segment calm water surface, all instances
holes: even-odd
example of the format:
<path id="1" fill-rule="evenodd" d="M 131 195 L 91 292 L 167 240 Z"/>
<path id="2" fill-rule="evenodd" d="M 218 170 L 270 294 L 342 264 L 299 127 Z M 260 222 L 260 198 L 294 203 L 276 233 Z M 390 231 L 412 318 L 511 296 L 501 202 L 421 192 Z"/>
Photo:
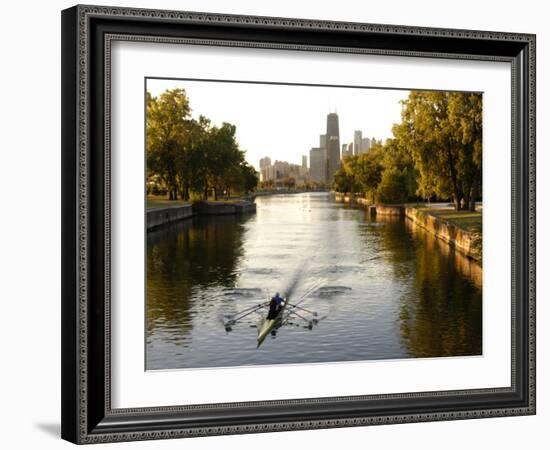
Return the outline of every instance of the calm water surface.
<path id="1" fill-rule="evenodd" d="M 257 214 L 245 216 L 225 216 L 195 218 L 147 234 L 147 298 L 146 365 L 148 370 L 159 369 L 233 366 L 475 355 L 481 354 L 482 318 L 481 269 L 405 219 L 389 217 L 369 218 L 365 210 L 337 203 L 326 192 L 257 197 Z M 232 314 L 269 299 L 276 292 L 288 292 L 295 301 L 311 290 L 300 306 L 318 313 L 319 323 L 310 330 L 301 319 L 293 320 L 256 348 L 257 326 L 265 312 L 252 314 L 226 332 L 223 324 Z"/>

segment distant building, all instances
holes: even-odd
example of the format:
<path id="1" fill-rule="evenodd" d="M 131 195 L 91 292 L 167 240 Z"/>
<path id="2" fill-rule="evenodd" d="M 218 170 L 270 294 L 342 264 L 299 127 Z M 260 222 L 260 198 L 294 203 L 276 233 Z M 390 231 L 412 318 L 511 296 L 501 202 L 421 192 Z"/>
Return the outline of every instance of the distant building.
<path id="1" fill-rule="evenodd" d="M 353 156 L 354 154 L 354 143 L 348 143 L 346 144 L 342 144 L 342 160 L 347 157 Z"/>
<path id="2" fill-rule="evenodd" d="M 360 154 L 362 154 L 367 153 L 369 149 L 370 149 L 372 144 L 371 139 L 367 138 L 363 138 L 362 141 L 361 150 Z"/>
<path id="3" fill-rule="evenodd" d="M 294 178 L 296 182 L 301 176 L 302 166 L 298 164 L 289 164 L 289 170 L 288 177 Z"/>
<path id="4" fill-rule="evenodd" d="M 340 166 L 340 149 L 339 126 L 338 114 L 334 113 L 329 113 L 327 116 L 327 125 L 325 154 L 326 160 L 326 177 L 325 179 L 327 184 L 331 184 L 333 179 L 334 175 Z"/>
<path id="5" fill-rule="evenodd" d="M 353 151 L 354 155 L 358 155 L 362 153 L 362 131 L 360 130 L 355 130 L 354 133 Z"/>
<path id="6" fill-rule="evenodd" d="M 302 161 L 300 175 L 304 176 L 304 177 L 306 176 L 308 172 L 307 159 L 307 155 L 302 155 Z"/>
<path id="7" fill-rule="evenodd" d="M 325 149 L 320 147 L 316 148 L 312 148 L 310 151 L 310 160 L 309 158 L 310 166 L 309 173 L 312 180 L 317 182 L 324 183 L 326 182 L 325 156 Z"/>
<path id="8" fill-rule="evenodd" d="M 273 165 L 273 172 L 274 178 L 273 178 L 275 181 L 280 180 L 286 178 L 290 176 L 290 164 L 286 161 L 278 161 L 276 160 Z"/>
<path id="9" fill-rule="evenodd" d="M 271 164 L 271 160 L 269 157 L 265 157 L 261 159 L 260 160 L 260 181 L 265 182 L 265 181 L 269 181 L 274 179 L 273 172 L 273 167 Z"/>

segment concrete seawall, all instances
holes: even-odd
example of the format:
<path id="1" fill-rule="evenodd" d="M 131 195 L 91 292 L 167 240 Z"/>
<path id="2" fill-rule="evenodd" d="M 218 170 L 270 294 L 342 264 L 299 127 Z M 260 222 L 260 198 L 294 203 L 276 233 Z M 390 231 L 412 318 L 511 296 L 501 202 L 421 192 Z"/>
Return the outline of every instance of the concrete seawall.
<path id="1" fill-rule="evenodd" d="M 401 205 L 369 205 L 369 211 L 371 215 L 381 215 L 400 216 L 404 216 L 406 215 L 405 211 L 405 207 Z"/>
<path id="2" fill-rule="evenodd" d="M 253 202 L 241 200 L 231 202 L 201 202 L 193 205 L 189 204 L 185 205 L 171 206 L 153 209 L 147 211 L 147 231 L 152 230 L 161 226 L 189 218 L 194 216 L 213 215 L 256 213 L 256 204 Z"/>
<path id="3" fill-rule="evenodd" d="M 160 226 L 182 220 L 192 216 L 193 215 L 192 206 L 190 205 L 186 205 L 170 206 L 163 208 L 152 209 L 147 211 L 147 230 L 155 229 Z"/>
<path id="4" fill-rule="evenodd" d="M 228 202 L 200 202 L 193 205 L 193 213 L 200 215 L 215 215 L 236 214 L 251 213 L 256 212 L 256 204 L 253 202 L 241 200 L 240 201 Z"/>
<path id="5" fill-rule="evenodd" d="M 469 258 L 474 260 L 481 264 L 482 256 L 482 238 L 479 234 L 466 231 L 440 218 L 415 208 L 405 208 L 405 213 L 406 217 L 422 228 L 437 236 L 440 239 L 446 242 L 452 247 L 459 251 Z"/>
<path id="6" fill-rule="evenodd" d="M 470 259 L 475 261 L 481 265 L 482 261 L 482 235 L 466 231 L 440 218 L 414 207 L 408 207 L 405 205 L 375 205 L 369 204 L 365 198 L 342 194 L 340 193 L 335 193 L 335 200 L 341 202 L 358 204 L 365 207 L 371 216 L 395 216 L 404 217 L 410 220 L 419 227 L 427 231 L 448 244 L 450 247 L 455 249 Z"/>

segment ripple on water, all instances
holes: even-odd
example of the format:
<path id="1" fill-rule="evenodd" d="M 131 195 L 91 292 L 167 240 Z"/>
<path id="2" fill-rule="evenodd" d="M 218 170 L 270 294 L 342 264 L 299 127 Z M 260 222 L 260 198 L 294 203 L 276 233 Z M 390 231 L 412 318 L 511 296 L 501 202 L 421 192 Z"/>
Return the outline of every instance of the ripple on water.
<path id="1" fill-rule="evenodd" d="M 326 193 L 257 198 L 258 212 L 253 217 L 216 218 L 184 223 L 177 227 L 159 231 L 147 244 L 147 369 L 192 368 L 409 358 L 413 356 L 444 356 L 450 353 L 479 354 L 481 347 L 481 288 L 471 282 L 449 255 L 437 250 L 418 230 L 413 236 L 402 221 L 385 221 L 370 217 L 362 210 L 343 207 L 332 202 Z M 299 306 L 318 313 L 319 322 L 310 331 L 299 318 L 291 319 L 292 325 L 283 327 L 256 350 L 257 329 L 252 328 L 266 315 L 266 309 L 261 309 L 233 327 L 231 332 L 225 332 L 224 320 L 264 300 L 278 290 L 283 293 L 285 286 L 291 286 L 294 300 L 312 290 Z"/>

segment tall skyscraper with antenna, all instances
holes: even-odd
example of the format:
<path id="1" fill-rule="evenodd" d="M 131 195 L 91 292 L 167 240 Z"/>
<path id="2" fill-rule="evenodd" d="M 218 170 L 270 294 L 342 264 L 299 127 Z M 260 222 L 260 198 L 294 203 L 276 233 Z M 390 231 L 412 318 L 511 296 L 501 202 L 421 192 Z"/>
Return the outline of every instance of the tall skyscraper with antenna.
<path id="1" fill-rule="evenodd" d="M 325 157 L 326 163 L 326 182 L 329 186 L 332 182 L 334 175 L 340 166 L 340 150 L 339 127 L 339 122 L 337 113 L 329 113 L 327 116 L 327 126 L 325 152 L 326 151 Z"/>

